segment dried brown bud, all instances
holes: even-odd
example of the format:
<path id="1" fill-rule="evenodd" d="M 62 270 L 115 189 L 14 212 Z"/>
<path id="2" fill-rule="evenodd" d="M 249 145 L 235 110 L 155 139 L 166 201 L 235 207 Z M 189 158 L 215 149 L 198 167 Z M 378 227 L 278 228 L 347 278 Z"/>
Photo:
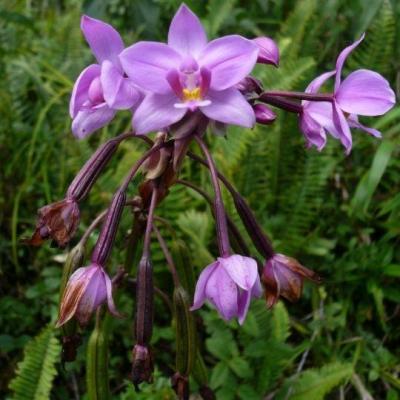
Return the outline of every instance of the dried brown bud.
<path id="1" fill-rule="evenodd" d="M 264 266 L 261 279 L 265 287 L 265 294 L 268 308 L 273 306 L 281 296 L 290 301 L 293 302 L 297 301 L 301 297 L 304 279 L 307 279 L 316 283 L 321 283 L 321 278 L 313 271 L 304 267 L 296 259 L 280 254 L 275 254 Z"/>
<path id="2" fill-rule="evenodd" d="M 70 198 L 66 198 L 61 201 L 44 206 L 38 210 L 38 220 L 36 225 L 36 229 L 31 238 L 25 241 L 25 243 L 36 246 L 42 245 L 43 241 L 50 238 L 56 242 L 58 246 L 62 248 L 65 247 L 74 235 L 78 227 L 80 214 L 78 205 L 76 201 Z"/>
<path id="3" fill-rule="evenodd" d="M 132 380 L 136 390 L 138 390 L 138 385 L 143 382 L 151 383 L 153 379 L 153 372 L 154 368 L 153 361 L 153 357 L 150 349 L 146 346 L 136 344 L 132 352 L 133 356 L 132 373 Z"/>

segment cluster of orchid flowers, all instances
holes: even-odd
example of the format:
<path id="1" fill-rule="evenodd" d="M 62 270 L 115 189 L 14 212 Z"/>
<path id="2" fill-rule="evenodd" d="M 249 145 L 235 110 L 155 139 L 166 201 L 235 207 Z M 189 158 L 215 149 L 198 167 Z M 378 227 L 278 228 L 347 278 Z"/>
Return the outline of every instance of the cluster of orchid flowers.
<path id="1" fill-rule="evenodd" d="M 137 269 L 136 290 L 137 300 L 135 324 L 136 343 L 133 353 L 133 382 L 151 381 L 152 359 L 150 347 L 153 313 L 153 284 L 150 246 L 152 233 L 156 235 L 174 278 L 177 309 L 197 310 L 208 300 L 225 321 L 236 317 L 241 325 L 246 317 L 251 299 L 265 295 L 268 307 L 272 307 L 281 296 L 291 301 L 299 300 L 304 278 L 319 283 L 319 277 L 294 259 L 274 252 L 270 242 L 244 199 L 217 169 L 204 138 L 207 128 L 216 133 L 225 132 L 227 124 L 251 128 L 257 123 L 267 125 L 274 122 L 276 116 L 270 105 L 298 115 L 300 129 L 304 135 L 308 147 L 314 146 L 321 151 L 325 145 L 327 133 L 340 140 L 349 154 L 352 146 L 351 128 L 359 128 L 376 137 L 382 136 L 377 130 L 366 127 L 359 122 L 358 115 L 369 116 L 383 115 L 395 104 L 395 96 L 388 83 L 381 75 L 369 70 L 357 70 L 341 80 L 343 64 L 350 53 L 362 41 L 363 37 L 340 53 L 335 70 L 323 74 L 312 81 L 304 92 L 265 91 L 262 83 L 250 75 L 256 63 L 279 66 L 279 50 L 273 39 L 262 37 L 250 40 L 238 35 L 227 36 L 208 42 L 201 20 L 183 3 L 170 24 L 167 44 L 141 41 L 125 49 L 121 37 L 112 26 L 84 15 L 81 24 L 83 33 L 98 63 L 84 69 L 74 85 L 70 106 L 73 134 L 79 138 L 85 137 L 109 123 L 119 110 L 131 110 L 133 131 L 117 136 L 101 146 L 86 163 L 70 185 L 64 200 L 41 208 L 36 230 L 29 242 L 36 245 L 49 238 L 64 248 L 74 235 L 79 223 L 79 203 L 84 199 L 122 141 L 131 137 L 142 139 L 150 148 L 135 163 L 107 209 L 95 219 L 76 247 L 67 271 L 68 280 L 63 292 L 57 326 L 64 326 L 75 319 L 84 327 L 91 316 L 104 303 L 112 314 L 119 315 L 113 300 L 113 291 L 126 274 L 119 272 L 112 280 L 107 273 L 106 268 L 124 206 L 132 206 L 137 246 L 139 237 L 144 237 L 142 256 Z M 156 206 L 167 196 L 169 188 L 176 183 L 186 185 L 203 195 L 212 206 L 216 222 L 219 257 L 202 271 L 195 287 L 193 299 L 183 293 L 190 293 L 190 288 L 183 288 L 167 246 L 154 223 Z M 209 169 L 214 191 L 214 200 L 192 183 L 179 180 L 179 169 L 186 156 Z M 252 257 L 244 239 L 225 211 L 220 187 L 222 181 L 232 196 L 238 213 L 252 241 L 264 260 L 261 264 Z M 188 397 L 188 378 L 192 365 L 183 362 L 172 382 L 180 398 Z M 83 246 L 92 232 L 102 222 L 102 227 L 91 257 L 91 265 L 83 267 Z M 146 174 L 139 187 L 138 196 L 128 200 L 127 188 L 140 169 Z M 319 93 L 321 86 L 334 76 L 334 93 Z M 194 140 L 205 157 L 203 158 L 190 151 L 189 146 Z M 210 391 L 204 388 L 204 398 L 211 398 Z M 154 141 L 145 135 L 157 131 Z M 190 313 L 183 313 L 183 318 L 192 318 Z M 71 345 L 71 336 L 63 343 Z"/>

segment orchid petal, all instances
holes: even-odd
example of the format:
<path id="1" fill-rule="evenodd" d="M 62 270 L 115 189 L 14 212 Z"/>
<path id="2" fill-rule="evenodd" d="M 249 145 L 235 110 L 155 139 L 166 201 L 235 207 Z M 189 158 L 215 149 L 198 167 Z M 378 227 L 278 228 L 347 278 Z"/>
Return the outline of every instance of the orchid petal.
<path id="1" fill-rule="evenodd" d="M 350 152 L 352 147 L 352 138 L 350 128 L 342 111 L 335 102 L 333 105 L 333 119 L 334 125 L 339 135 L 340 142 L 345 146 L 347 156 Z"/>
<path id="2" fill-rule="evenodd" d="M 117 309 L 113 300 L 112 291 L 112 282 L 107 273 L 103 270 L 102 271 L 104 277 L 106 288 L 106 295 L 108 308 L 111 314 L 117 317 L 121 317 L 121 315 Z"/>
<path id="3" fill-rule="evenodd" d="M 360 69 L 350 74 L 341 84 L 335 95 L 336 100 L 342 110 L 348 113 L 357 114 L 368 116 L 375 116 L 384 114 L 394 106 L 395 102 L 395 95 L 387 80 L 377 73 L 369 70 Z"/>
<path id="4" fill-rule="evenodd" d="M 115 109 L 131 109 L 141 99 L 141 95 L 130 79 L 124 77 L 120 70 L 113 65 L 110 61 L 103 61 L 101 68 L 101 83 L 103 90 L 104 99 L 109 107 Z"/>
<path id="5" fill-rule="evenodd" d="M 104 103 L 94 109 L 84 110 L 78 112 L 74 119 L 72 123 L 72 131 L 75 136 L 80 139 L 84 138 L 92 133 L 96 130 L 106 125 L 110 121 L 112 120 L 115 115 L 116 111 L 110 108 Z"/>
<path id="6" fill-rule="evenodd" d="M 252 288 L 251 293 L 251 297 L 253 297 L 257 298 L 261 297 L 263 293 L 262 286 L 261 284 L 260 277 L 258 276 L 253 287 Z"/>
<path id="7" fill-rule="evenodd" d="M 209 42 L 199 57 L 199 61 L 202 66 L 208 68 L 211 72 L 211 89 L 219 90 L 223 90 L 231 87 L 238 83 L 250 73 L 256 63 L 258 55 L 258 46 L 253 42 L 238 35 L 229 35 Z"/>
<path id="8" fill-rule="evenodd" d="M 336 71 L 330 71 L 325 73 L 324 73 L 314 79 L 307 87 L 305 91 L 307 93 L 317 93 L 322 85 L 331 77 L 334 75 Z"/>
<path id="9" fill-rule="evenodd" d="M 215 307 L 223 319 L 228 320 L 237 315 L 238 307 L 238 289 L 236 285 L 221 265 L 218 265 L 212 275 L 210 276 L 205 290 L 206 296 L 212 303 Z"/>
<path id="10" fill-rule="evenodd" d="M 69 110 L 71 118 L 75 118 L 75 117 L 82 106 L 88 99 L 88 91 L 91 84 L 94 79 L 100 75 L 101 70 L 99 64 L 92 64 L 83 70 L 77 79 L 74 85 L 70 101 Z"/>
<path id="11" fill-rule="evenodd" d="M 331 134 L 334 138 L 339 139 L 340 135 L 334 124 L 333 119 L 333 110 L 332 112 L 333 107 L 332 103 L 326 102 L 308 102 L 307 106 L 304 107 L 305 111 L 308 115 L 322 127 Z"/>
<path id="12" fill-rule="evenodd" d="M 238 321 L 240 325 L 243 325 L 245 318 L 246 318 L 250 303 L 251 297 L 251 292 L 249 291 L 243 291 L 239 294 L 238 299 Z"/>
<path id="13" fill-rule="evenodd" d="M 364 131 L 370 134 L 375 137 L 379 138 L 383 137 L 382 136 L 381 132 L 373 128 L 368 127 L 360 123 L 358 119 L 357 115 L 351 114 L 348 118 L 348 122 L 350 127 L 359 129 Z"/>
<path id="14" fill-rule="evenodd" d="M 187 111 L 187 108 L 177 108 L 173 106 L 176 102 L 176 97 L 174 93 L 164 95 L 156 94 L 150 94 L 146 96 L 136 111 L 133 117 L 133 125 L 136 133 L 140 135 L 145 134 L 151 131 L 159 130 L 165 128 L 178 121 L 184 116 Z"/>
<path id="15" fill-rule="evenodd" d="M 112 26 L 101 21 L 84 15 L 81 20 L 81 29 L 89 45 L 99 64 L 106 60 L 110 61 L 114 64 L 119 67 L 120 65 L 118 57 L 119 53 L 124 49 L 124 45 L 120 35 Z"/>
<path id="16" fill-rule="evenodd" d="M 336 62 L 336 67 L 335 88 L 335 92 L 338 90 L 341 83 L 341 75 L 343 66 L 345 61 L 349 55 L 361 42 L 364 38 L 366 34 L 363 33 L 359 40 L 358 40 L 351 45 L 342 50 L 342 51 L 339 55 Z"/>
<path id="17" fill-rule="evenodd" d="M 253 109 L 238 90 L 232 88 L 219 92 L 210 90 L 207 97 L 211 102 L 211 104 L 205 107 L 201 107 L 201 111 L 209 118 L 224 123 L 242 126 L 250 128 L 255 124 L 255 115 Z"/>
<path id="18" fill-rule="evenodd" d="M 305 108 L 303 113 L 301 114 L 299 119 L 300 129 L 303 133 L 305 137 L 307 142 L 307 146 L 310 147 L 313 145 L 320 151 L 322 150 L 326 143 L 326 136 L 325 131 L 321 125 L 310 116 L 310 115 Z"/>
<path id="19" fill-rule="evenodd" d="M 208 281 L 210 277 L 218 266 L 219 266 L 219 262 L 214 262 L 206 267 L 201 273 L 197 282 L 196 285 L 194 297 L 193 304 L 190 310 L 195 310 L 200 308 L 204 303 L 206 299 L 205 291 Z"/>
<path id="20" fill-rule="evenodd" d="M 198 17 L 184 4 L 182 4 L 175 15 L 171 22 L 168 35 L 168 45 L 178 52 L 183 55 L 190 54 L 197 57 L 206 45 L 207 43 L 207 39 L 205 31 Z"/>
<path id="21" fill-rule="evenodd" d="M 248 291 L 252 288 L 258 276 L 257 268 L 257 264 L 255 260 L 249 257 L 245 257 L 240 255 L 232 255 L 226 258 L 219 258 L 218 260 L 227 273 L 234 282 L 241 288 Z"/>
<path id="22" fill-rule="evenodd" d="M 120 54 L 120 58 L 123 68 L 126 73 L 133 81 L 136 84 L 144 89 L 157 93 L 165 94 L 171 92 L 171 88 L 166 78 L 168 71 L 179 68 L 181 61 L 180 55 L 173 49 L 166 44 L 154 42 L 139 42 L 134 45 L 126 49 Z"/>

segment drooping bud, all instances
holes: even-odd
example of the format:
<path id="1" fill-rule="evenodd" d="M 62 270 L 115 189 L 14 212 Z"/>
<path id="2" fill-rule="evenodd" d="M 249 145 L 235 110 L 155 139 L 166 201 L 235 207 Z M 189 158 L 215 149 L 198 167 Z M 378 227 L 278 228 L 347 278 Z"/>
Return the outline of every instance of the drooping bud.
<path id="1" fill-rule="evenodd" d="M 133 356 L 132 371 L 132 381 L 134 385 L 136 390 L 139 390 L 138 385 L 143 382 L 151 383 L 153 379 L 153 372 L 154 368 L 153 361 L 153 357 L 150 348 L 142 345 L 136 344 L 132 352 Z"/>
<path id="2" fill-rule="evenodd" d="M 232 192 L 235 207 L 245 227 L 255 246 L 260 253 L 268 260 L 274 253 L 272 246 L 269 240 L 266 235 L 263 231 L 252 211 L 242 196 L 237 192 Z"/>
<path id="3" fill-rule="evenodd" d="M 216 396 L 213 390 L 208 386 L 202 386 L 199 391 L 200 391 L 200 395 L 202 396 L 203 400 L 215 400 L 216 398 Z"/>
<path id="4" fill-rule="evenodd" d="M 263 104 L 256 104 L 252 107 L 255 113 L 256 118 L 256 122 L 264 125 L 268 125 L 273 123 L 277 117 L 274 111 L 273 111 L 267 106 Z"/>
<path id="5" fill-rule="evenodd" d="M 252 40 L 257 44 L 259 48 L 259 52 L 258 56 L 257 63 L 274 65 L 275 67 L 279 67 L 279 49 L 276 43 L 271 38 L 265 37 L 259 37 Z"/>
<path id="6" fill-rule="evenodd" d="M 268 308 L 270 308 L 276 303 L 280 296 L 292 302 L 298 301 L 301 296 L 304 278 L 317 283 L 321 283 L 321 278 L 313 271 L 302 266 L 296 259 L 280 254 L 275 254 L 264 266 L 261 279 L 265 287 L 265 294 Z"/>
<path id="7" fill-rule="evenodd" d="M 247 77 L 240 81 L 236 86 L 236 87 L 243 95 L 247 97 L 251 97 L 255 95 L 256 94 L 260 94 L 264 91 L 261 81 L 251 76 L 247 76 Z"/>
<path id="8" fill-rule="evenodd" d="M 79 224 L 80 213 L 77 202 L 72 198 L 67 198 L 61 201 L 44 206 L 38 210 L 38 219 L 35 231 L 30 239 L 24 241 L 30 245 L 38 246 L 42 244 L 44 240 L 51 238 L 61 248 L 65 247 L 74 235 Z"/>
<path id="9" fill-rule="evenodd" d="M 121 141 L 119 138 L 114 138 L 101 145 L 84 165 L 71 183 L 67 191 L 67 197 L 73 198 L 78 202 L 82 200 L 88 193 L 104 168 L 116 150 Z"/>
<path id="10" fill-rule="evenodd" d="M 153 280 L 153 274 L 152 265 L 149 257 L 145 255 L 140 260 L 137 273 L 137 283 L 136 296 L 137 300 L 136 313 L 136 324 L 135 329 L 137 344 L 144 346 L 148 345 L 152 336 L 153 322 L 153 299 L 154 295 Z"/>
<path id="11" fill-rule="evenodd" d="M 119 316 L 114 304 L 112 296 L 112 283 L 109 277 L 101 266 L 97 264 L 93 264 L 89 266 L 80 268 L 73 273 L 70 278 L 65 289 L 60 306 L 59 316 L 56 327 L 60 327 L 75 316 L 81 326 L 85 326 L 88 322 L 93 312 L 103 303 L 107 302 L 109 311 L 116 316 Z"/>
<path id="12" fill-rule="evenodd" d="M 107 212 L 102 228 L 91 257 L 93 263 L 94 263 L 104 266 L 110 254 L 115 238 L 117 230 L 126 200 L 126 195 L 125 191 L 118 190 L 114 195 Z"/>

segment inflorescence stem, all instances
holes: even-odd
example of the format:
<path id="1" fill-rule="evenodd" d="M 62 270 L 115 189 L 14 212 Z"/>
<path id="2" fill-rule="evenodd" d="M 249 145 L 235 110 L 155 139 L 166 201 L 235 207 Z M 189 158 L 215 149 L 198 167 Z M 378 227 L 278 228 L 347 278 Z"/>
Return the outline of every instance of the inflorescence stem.
<path id="1" fill-rule="evenodd" d="M 217 230 L 218 244 L 221 256 L 222 257 L 228 257 L 230 254 L 230 248 L 226 215 L 223 203 L 221 191 L 218 179 L 218 175 L 214 161 L 210 153 L 208 148 L 205 143 L 200 136 L 196 135 L 194 137 L 199 146 L 206 157 L 210 172 L 212 183 L 214 188 L 215 196 L 214 202 Z"/>

